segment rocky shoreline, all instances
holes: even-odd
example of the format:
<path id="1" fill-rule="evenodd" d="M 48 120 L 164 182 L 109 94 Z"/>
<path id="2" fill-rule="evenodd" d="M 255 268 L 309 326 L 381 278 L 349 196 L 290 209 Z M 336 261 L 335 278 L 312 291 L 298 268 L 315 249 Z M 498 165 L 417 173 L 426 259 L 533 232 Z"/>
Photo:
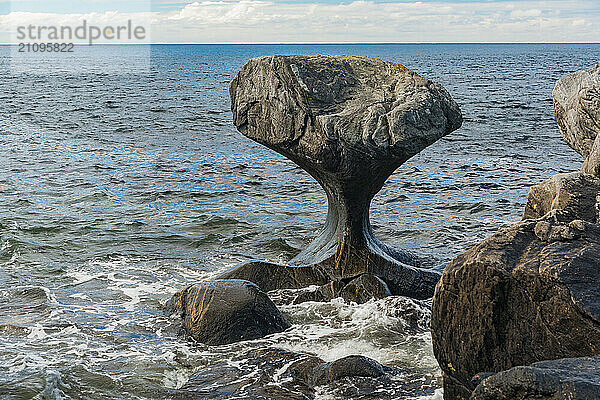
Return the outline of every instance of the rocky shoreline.
<path id="1" fill-rule="evenodd" d="M 531 188 L 522 221 L 497 233 L 456 258 L 447 266 L 437 287 L 432 309 L 432 331 L 435 354 L 444 373 L 444 399 L 566 399 L 579 400 L 600 398 L 600 371 L 597 358 L 600 354 L 600 232 L 598 208 L 600 189 L 597 169 L 600 132 L 600 63 L 594 69 L 569 74 L 557 83 L 553 93 L 556 119 L 565 141 L 585 158 L 581 172 L 557 175 Z"/>
<path id="2" fill-rule="evenodd" d="M 597 356 L 600 352 L 600 267 L 600 232 L 598 205 L 600 174 L 600 64 L 590 71 L 574 73 L 560 80 L 554 91 L 556 118 L 567 143 L 586 158 L 581 172 L 559 175 L 531 189 L 523 221 L 497 233 L 453 260 L 441 276 L 428 259 L 386 246 L 374 237 L 368 218 L 372 198 L 399 166 L 434 142 L 462 126 L 461 110 L 444 88 L 397 64 L 367 57 L 329 56 L 270 56 L 250 60 L 231 83 L 230 92 L 234 123 L 242 134 L 289 158 L 309 173 L 326 191 L 329 210 L 322 233 L 301 253 L 285 265 L 261 261 L 248 262 L 224 274 L 213 282 L 202 282 L 179 291 L 167 305 L 168 313 L 181 321 L 182 332 L 193 340 L 214 346 L 255 339 L 286 330 L 290 326 L 265 292 L 284 289 L 315 288 L 296 297 L 290 302 L 327 301 L 339 297 L 358 303 L 394 295 L 425 299 L 433 297 L 432 326 L 435 353 L 444 374 L 444 399 L 599 399 L 600 375 Z M 216 378 L 209 368 L 190 379 L 189 383 L 172 395 L 176 398 L 229 398 L 242 388 L 250 398 L 288 399 L 284 385 L 271 393 L 259 383 L 278 373 L 306 399 L 314 398 L 316 386 L 352 382 L 365 399 L 394 398 L 369 392 L 376 385 L 404 385 L 388 376 L 392 369 L 358 354 L 327 363 L 317 357 L 275 349 L 264 349 L 251 356 L 262 378 L 256 383 L 236 383 L 235 373 L 228 377 L 227 366 L 220 366 Z M 211 390 L 217 380 L 226 390 Z"/>

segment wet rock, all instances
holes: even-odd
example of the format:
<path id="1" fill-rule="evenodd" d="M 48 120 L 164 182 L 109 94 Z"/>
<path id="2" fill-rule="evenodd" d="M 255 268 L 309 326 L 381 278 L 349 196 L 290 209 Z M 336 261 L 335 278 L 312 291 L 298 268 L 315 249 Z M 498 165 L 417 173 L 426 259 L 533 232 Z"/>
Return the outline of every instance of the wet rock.
<path id="1" fill-rule="evenodd" d="M 220 361 L 202 368 L 181 388 L 171 390 L 168 397 L 174 399 L 227 399 L 302 400 L 315 399 L 318 393 L 325 393 L 333 398 L 372 400 L 389 400 L 401 398 L 413 398 L 434 393 L 422 389 L 424 379 L 434 386 L 432 377 L 425 377 L 420 373 L 383 366 L 374 360 L 361 356 L 350 356 L 328 363 L 315 356 L 273 348 L 246 351 L 233 359 Z"/>
<path id="2" fill-rule="evenodd" d="M 345 301 L 360 304 L 364 303 L 372 299 L 380 299 L 392 295 L 386 283 L 375 275 L 367 274 L 363 274 L 349 282 L 347 285 L 342 288 L 340 295 Z"/>
<path id="3" fill-rule="evenodd" d="M 381 364 L 374 360 L 363 356 L 355 355 L 342 358 L 332 362 L 324 363 L 315 367 L 312 372 L 312 383 L 317 386 L 336 381 L 345 377 L 369 377 L 376 378 L 385 374 L 384 368 Z"/>
<path id="4" fill-rule="evenodd" d="M 529 192 L 527 204 L 524 212 L 523 219 L 537 219 L 547 214 L 552 210 L 563 210 L 569 214 L 573 219 L 579 219 L 596 223 L 598 222 L 598 203 L 600 191 L 600 179 L 578 172 L 572 173 L 558 174 L 543 182 L 532 187 Z"/>
<path id="5" fill-rule="evenodd" d="M 310 379 L 314 367 L 323 363 L 318 357 L 272 348 L 252 350 L 238 357 L 234 357 L 232 361 L 227 360 L 202 368 L 197 374 L 193 375 L 183 387 L 173 392 L 173 399 L 219 399 L 228 400 L 234 398 L 244 399 L 303 400 L 314 398 L 314 388 L 307 383 Z"/>
<path id="6" fill-rule="evenodd" d="M 363 274 L 347 283 L 340 280 L 330 282 L 317 288 L 313 291 L 306 291 L 298 295 L 291 303 L 296 304 L 308 301 L 326 302 L 336 298 L 342 298 L 347 302 L 354 302 L 358 304 L 362 304 L 367 302 L 372 299 L 381 299 L 391 295 L 390 291 L 386 284 L 381 279 L 374 275 L 367 274 Z"/>
<path id="7" fill-rule="evenodd" d="M 416 258 L 407 253 L 391 250 L 374 237 L 369 220 L 369 207 L 373 197 L 397 168 L 423 149 L 461 126 L 462 120 L 460 109 L 443 87 L 424 78 L 398 64 L 367 57 L 327 56 L 269 56 L 250 60 L 230 84 L 231 106 L 235 125 L 242 134 L 282 154 L 307 171 L 325 190 L 328 200 L 328 215 L 323 231 L 307 248 L 291 261 L 289 265 L 310 269 L 305 275 L 289 269 L 289 276 L 301 275 L 310 279 L 286 279 L 285 287 L 296 288 L 307 283 L 321 285 L 333 281 L 354 278 L 365 273 L 372 273 L 383 280 L 393 294 L 430 298 L 440 274 L 432 270 L 420 269 Z M 261 268 L 263 276 L 253 273 L 254 282 L 267 291 L 274 288 L 268 270 L 282 271 L 281 266 L 264 263 L 254 263 L 251 269 Z M 248 268 L 244 266 L 225 275 L 229 278 L 248 278 Z M 318 282 L 322 276 L 327 278 L 325 282 Z M 282 289 L 284 283 L 275 283 Z"/>
<path id="8" fill-rule="evenodd" d="M 300 288 L 315 285 L 319 286 L 328 284 L 330 281 L 329 277 L 319 268 L 315 266 L 291 266 L 274 264 L 260 261 L 252 261 L 235 268 L 221 275 L 219 279 L 237 279 L 246 280 L 254 283 L 260 287 L 263 291 L 269 291 L 288 288 Z"/>
<path id="9" fill-rule="evenodd" d="M 260 338 L 275 333 L 284 331 L 290 326 L 267 295 L 251 282 L 239 280 L 220 280 L 213 282 L 209 282 L 193 285 L 177 293 L 167 304 L 167 311 L 171 314 L 175 313 L 181 316 L 185 332 L 196 341 L 211 345 L 219 345 Z"/>
<path id="10" fill-rule="evenodd" d="M 530 366 L 518 366 L 494 375 L 482 381 L 473 393 L 470 400 L 600 400 L 600 357 L 594 358 L 577 358 L 546 361 L 535 363 Z"/>
<path id="11" fill-rule="evenodd" d="M 558 81 L 553 92 L 553 97 L 555 109 L 555 116 L 563 136 L 568 144 L 586 159 L 583 171 L 598 176 L 600 160 L 600 143 L 595 143 L 600 130 L 600 62 L 596 67 L 586 71 L 579 71 L 565 76 Z"/>
<path id="12" fill-rule="evenodd" d="M 444 391 L 446 399 L 468 399 L 474 387 L 471 378 L 480 371 L 497 372 L 547 359 L 593 356 L 600 353 L 600 292 L 597 287 L 600 280 L 600 226 L 581 220 L 574 220 L 567 212 L 554 210 L 540 220 L 527 220 L 500 231 L 456 258 L 447 266 L 437 287 L 432 306 L 432 331 L 434 352 L 444 374 Z"/>

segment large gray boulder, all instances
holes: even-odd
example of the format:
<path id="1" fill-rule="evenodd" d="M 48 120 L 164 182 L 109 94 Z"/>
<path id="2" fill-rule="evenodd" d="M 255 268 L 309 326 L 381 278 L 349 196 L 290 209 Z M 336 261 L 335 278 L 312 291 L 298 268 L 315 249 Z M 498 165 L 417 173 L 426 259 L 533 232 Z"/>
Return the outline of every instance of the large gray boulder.
<path id="1" fill-rule="evenodd" d="M 419 269 L 419 261 L 409 254 L 392 250 L 377 240 L 373 235 L 369 220 L 369 207 L 372 199 L 392 173 L 407 160 L 442 137 L 459 128 L 463 122 L 460 109 L 443 87 L 426 79 L 398 64 L 367 57 L 329 56 L 270 56 L 249 60 L 230 84 L 231 106 L 235 126 L 243 135 L 282 154 L 307 171 L 325 190 L 328 200 L 328 216 L 322 233 L 302 252 L 284 267 L 257 261 L 225 274 L 225 278 L 250 279 L 264 290 L 326 284 L 333 280 L 347 280 L 366 273 L 374 274 L 387 284 L 391 293 L 421 298 L 429 298 L 440 275 L 432 270 Z M 271 270 L 275 270 L 282 283 L 275 283 Z"/>
<path id="2" fill-rule="evenodd" d="M 190 286 L 176 293 L 166 305 L 167 312 L 171 315 L 175 314 L 182 319 L 184 331 L 196 341 L 211 345 L 219 345 L 261 338 L 270 334 L 281 332 L 290 327 L 287 322 L 269 297 L 254 284 L 248 281 L 234 280 L 219 280 L 212 282 L 206 282 Z"/>
<path id="3" fill-rule="evenodd" d="M 484 380 L 477 386 L 470 400 L 600 400 L 600 357 L 586 357 L 580 358 L 562 359 L 535 363 L 530 366 L 520 366 L 494 375 Z"/>
<path id="4" fill-rule="evenodd" d="M 553 97 L 555 109 L 555 117 L 563 136 L 568 144 L 585 158 L 583 172 L 600 176 L 600 139 L 596 139 L 600 131 L 600 62 L 597 66 L 587 71 L 579 71 L 565 76 L 558 81 L 553 92 Z"/>
<path id="5" fill-rule="evenodd" d="M 502 230 L 454 259 L 446 268 L 436 289 L 432 309 L 432 330 L 434 353 L 442 369 L 444 378 L 444 397 L 449 400 L 468 399 L 475 387 L 471 380 L 479 372 L 497 372 L 543 360 L 562 358 L 591 356 L 600 354 L 600 258 L 600 225 L 573 219 L 567 212 L 554 210 L 539 220 L 527 220 Z"/>

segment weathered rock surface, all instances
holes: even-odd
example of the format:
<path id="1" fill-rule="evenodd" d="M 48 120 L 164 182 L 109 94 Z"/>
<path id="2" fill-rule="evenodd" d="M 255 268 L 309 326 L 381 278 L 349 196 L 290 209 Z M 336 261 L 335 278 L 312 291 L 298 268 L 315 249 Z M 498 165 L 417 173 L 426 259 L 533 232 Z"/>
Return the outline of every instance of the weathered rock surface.
<path id="1" fill-rule="evenodd" d="M 213 282 L 209 282 L 193 285 L 175 294 L 167 304 L 167 311 L 171 314 L 175 313 L 181 316 L 185 332 L 195 340 L 210 345 L 219 345 L 260 338 L 273 333 L 282 332 L 290 326 L 267 295 L 251 282 L 239 280 L 220 280 Z"/>
<path id="2" fill-rule="evenodd" d="M 325 190 L 328 200 L 328 216 L 323 232 L 302 252 L 290 262 L 291 266 L 310 269 L 305 274 L 284 266 L 257 262 L 230 272 L 224 277 L 250 279 L 266 291 L 284 283 L 269 283 L 269 269 L 277 270 L 277 277 L 286 269 L 285 287 L 310 284 L 323 285 L 331 281 L 354 278 L 365 273 L 374 274 L 384 281 L 392 293 L 420 298 L 429 298 L 440 275 L 434 271 L 420 268 L 416 259 L 406 253 L 391 250 L 374 237 L 369 220 L 369 203 L 394 170 L 423 149 L 461 126 L 462 120 L 460 109 L 444 88 L 397 64 L 366 57 L 328 56 L 272 56 L 253 59 L 244 66 L 230 85 L 231 105 L 235 125 L 242 134 L 282 154 L 307 171 Z"/>
<path id="3" fill-rule="evenodd" d="M 552 211 L 541 219 L 524 221 L 502 230 L 454 259 L 446 268 L 434 296 L 432 311 L 432 329 L 434 352 L 444 373 L 444 395 L 446 399 L 468 399 L 474 387 L 470 379 L 479 372 L 497 372 L 543 360 L 560 358 L 592 356 L 600 353 L 600 292 L 597 287 L 600 280 L 600 225 L 574 219 L 565 211 Z"/>
<path id="4" fill-rule="evenodd" d="M 174 399 L 224 399 L 304 400 L 315 399 L 317 392 L 316 387 L 337 398 L 369 400 L 387 400 L 402 398 L 412 398 L 434 392 L 425 393 L 421 388 L 422 378 L 404 370 L 383 366 L 374 360 L 361 356 L 351 356 L 327 363 L 317 357 L 274 348 L 251 350 L 230 360 L 215 363 L 204 368 L 192 377 L 181 389 L 172 390 L 168 397 Z"/>
<path id="5" fill-rule="evenodd" d="M 562 210 L 569 214 L 572 219 L 579 219 L 594 223 L 598 223 L 600 192 L 600 179 L 588 174 L 584 174 L 580 172 L 558 174 L 543 182 L 532 187 L 529 192 L 527 204 L 525 208 L 523 219 L 537 219 L 542 217 L 553 210 Z"/>
<path id="6" fill-rule="evenodd" d="M 558 81 L 553 92 L 555 111 L 555 117 L 563 136 L 568 144 L 586 159 L 583 171 L 598 176 L 600 161 L 600 143 L 595 143 L 600 130 L 600 62 L 596 67 L 586 71 L 579 71 L 565 76 Z"/>
<path id="7" fill-rule="evenodd" d="M 592 358 L 577 358 L 538 362 L 528 366 L 519 366 L 496 374 L 484 380 L 474 391 L 471 400 L 600 400 L 600 357 Z"/>

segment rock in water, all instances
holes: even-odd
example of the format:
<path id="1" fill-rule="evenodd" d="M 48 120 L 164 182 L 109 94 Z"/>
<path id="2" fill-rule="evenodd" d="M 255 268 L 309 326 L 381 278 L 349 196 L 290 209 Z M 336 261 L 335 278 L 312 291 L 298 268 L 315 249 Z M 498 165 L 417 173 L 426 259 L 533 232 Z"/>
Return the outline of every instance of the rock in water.
<path id="1" fill-rule="evenodd" d="M 563 136 L 568 144 L 585 158 L 584 172 L 600 176 L 600 139 L 596 139 L 600 131 L 600 63 L 589 71 L 579 71 L 565 76 L 558 81 L 553 92 L 553 97 L 555 109 L 555 117 Z"/>
<path id="2" fill-rule="evenodd" d="M 206 366 L 192 376 L 186 384 L 179 389 L 174 389 L 171 398 L 175 400 L 194 399 L 228 400 L 233 399 L 308 400 L 314 398 L 314 388 L 308 383 L 312 375 L 312 369 L 325 361 L 313 356 L 273 348 L 252 350 L 230 360 L 225 360 Z"/>
<path id="3" fill-rule="evenodd" d="M 600 400 L 600 357 L 587 358 L 562 359 L 535 363 L 530 366 L 520 366 L 501 372 L 486 379 L 476 388 L 470 400 Z"/>
<path id="4" fill-rule="evenodd" d="M 415 398 L 432 394 L 433 390 L 423 390 L 421 386 L 433 386 L 434 381 L 420 373 L 392 367 L 383 366 L 376 361 L 362 356 L 350 356 L 328 363 L 314 356 L 273 348 L 246 351 L 230 360 L 224 360 L 209 364 L 190 378 L 181 388 L 168 390 L 169 395 L 161 398 L 182 400 L 187 399 L 219 400 L 242 399 L 271 400 L 309 400 L 323 397 L 323 393 L 327 393 L 328 398 L 355 400 L 389 400 Z"/>
<path id="5" fill-rule="evenodd" d="M 290 326 L 267 295 L 251 282 L 238 280 L 220 280 L 191 286 L 175 294 L 167 304 L 167 312 L 181 315 L 186 333 L 199 342 L 211 345 L 219 345 L 260 338 L 273 333 L 282 332 Z"/>
<path id="6" fill-rule="evenodd" d="M 313 370 L 312 383 L 316 386 L 318 386 L 341 379 L 345 377 L 369 377 L 376 378 L 384 375 L 385 371 L 384 366 L 372 359 L 362 356 L 356 355 L 352 355 L 337 360 L 316 366 Z"/>
<path id="7" fill-rule="evenodd" d="M 346 301 L 361 304 L 365 303 L 372 299 L 381 299 L 391 295 L 388 286 L 380 279 L 374 275 L 368 274 L 363 274 L 346 284 L 344 281 L 333 281 L 319 287 L 313 291 L 308 291 L 298 294 L 292 303 L 297 304 L 308 301 L 326 302 L 336 298 L 342 298 Z"/>
<path id="8" fill-rule="evenodd" d="M 528 365 L 537 361 L 560 358 L 592 356 L 600 354 L 600 292 L 597 287 L 600 280 L 600 225 L 573 219 L 565 211 L 553 211 L 541 219 L 524 221 L 497 233 L 453 260 L 446 268 L 434 296 L 432 311 L 432 331 L 434 352 L 443 371 L 445 399 L 468 399 L 474 387 L 470 379 L 480 372 L 498 372 L 520 365 Z"/>
<path id="9" fill-rule="evenodd" d="M 436 272 L 419 268 L 416 259 L 408 254 L 391 250 L 374 237 L 369 220 L 369 208 L 372 198 L 382 187 L 387 179 L 399 166 L 428 146 L 461 126 L 462 116 L 458 106 L 443 87 L 424 78 L 398 64 L 367 57 L 329 56 L 269 56 L 250 60 L 230 84 L 231 106 L 235 125 L 242 134 L 282 154 L 307 171 L 325 190 L 328 200 L 328 216 L 322 233 L 287 266 L 256 262 L 228 273 L 223 277 L 250 279 L 264 290 L 326 284 L 331 280 L 347 280 L 369 272 L 382 279 L 389 287 L 391 293 L 419 298 L 429 298 L 440 275 Z M 274 280 L 270 270 L 276 270 L 281 281 Z"/>

